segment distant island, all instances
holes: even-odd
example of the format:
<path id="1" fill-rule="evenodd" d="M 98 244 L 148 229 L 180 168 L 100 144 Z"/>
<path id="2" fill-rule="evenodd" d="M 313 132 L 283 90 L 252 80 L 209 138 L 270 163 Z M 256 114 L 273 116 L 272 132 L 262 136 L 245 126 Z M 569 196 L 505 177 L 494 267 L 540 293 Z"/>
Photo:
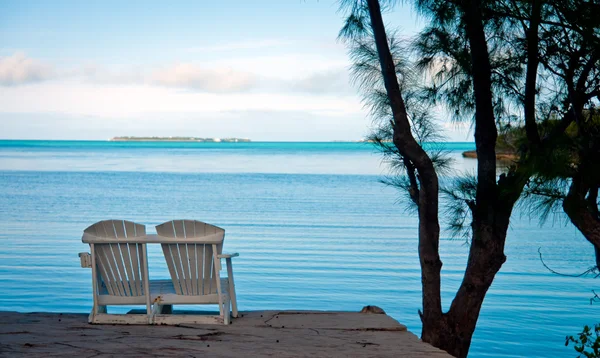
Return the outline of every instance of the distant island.
<path id="1" fill-rule="evenodd" d="M 224 142 L 228 143 L 235 142 L 251 142 L 251 139 L 241 138 L 211 138 L 189 137 L 170 136 L 168 137 L 147 137 L 125 136 L 121 136 L 117 137 L 113 137 L 108 141 L 125 141 L 148 142 L 161 142 L 165 141 L 170 142 L 206 142 L 213 143 Z"/>

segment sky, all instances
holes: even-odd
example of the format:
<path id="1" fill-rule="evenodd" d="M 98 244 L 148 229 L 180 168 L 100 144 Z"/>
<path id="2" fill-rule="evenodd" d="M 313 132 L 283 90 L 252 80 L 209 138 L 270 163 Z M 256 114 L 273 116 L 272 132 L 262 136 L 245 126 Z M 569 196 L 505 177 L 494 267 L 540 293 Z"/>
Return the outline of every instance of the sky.
<path id="1" fill-rule="evenodd" d="M 344 15 L 338 11 L 338 1 L 328 0 L 119 1 L 52 1 L 2 0 L 0 7 L 0 139 L 69 139 L 102 140 L 117 136 L 178 136 L 250 138 L 255 141 L 306 141 L 359 140 L 368 134 L 371 121 L 363 107 L 358 91 L 349 81 L 349 59 L 344 45 L 336 40 Z M 421 28 L 422 22 L 406 4 L 384 15 L 388 27 L 398 27 L 403 35 L 409 37 Z M 450 141 L 472 141 L 467 131 L 440 120 Z"/>

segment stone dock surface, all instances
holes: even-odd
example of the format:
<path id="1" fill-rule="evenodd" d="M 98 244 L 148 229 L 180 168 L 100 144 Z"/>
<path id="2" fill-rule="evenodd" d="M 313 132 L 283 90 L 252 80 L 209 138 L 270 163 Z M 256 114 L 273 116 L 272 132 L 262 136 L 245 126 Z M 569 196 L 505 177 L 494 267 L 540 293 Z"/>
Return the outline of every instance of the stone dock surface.
<path id="1" fill-rule="evenodd" d="M 128 325 L 89 325 L 86 314 L 33 313 L 0 312 L 0 357 L 141 357 L 150 356 L 173 357 L 240 357 L 244 358 L 261 357 L 451 357 L 446 353 L 421 341 L 403 325 L 385 314 L 373 314 L 345 312 L 284 311 L 254 311 L 244 312 L 228 326 L 218 325 L 140 326 Z"/>

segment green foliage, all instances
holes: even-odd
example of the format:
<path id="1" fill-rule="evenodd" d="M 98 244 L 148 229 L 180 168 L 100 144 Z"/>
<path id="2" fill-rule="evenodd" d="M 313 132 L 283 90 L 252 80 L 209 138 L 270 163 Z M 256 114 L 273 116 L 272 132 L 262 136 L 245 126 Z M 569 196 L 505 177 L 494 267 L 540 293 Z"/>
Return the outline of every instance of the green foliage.
<path id="1" fill-rule="evenodd" d="M 600 101 L 600 15 L 600 2 L 584 0 L 480 0 L 476 1 L 416 0 L 412 4 L 427 20 L 425 28 L 410 45 L 399 41 L 396 32 L 388 32 L 387 38 L 399 87 L 406 106 L 411 133 L 425 150 L 424 144 L 441 138 L 433 111 L 443 105 L 452 120 L 475 123 L 475 111 L 486 110 L 478 113 L 476 139 L 478 151 L 485 153 L 478 160 L 481 183 L 475 175 L 468 175 L 441 186 L 440 190 L 446 199 L 445 215 L 453 235 L 469 239 L 472 229 L 494 231 L 503 246 L 505 238 L 497 219 L 506 220 L 520 195 L 526 199 L 520 202 L 543 221 L 558 210 L 572 192 L 576 179 L 584 178 L 579 186 L 585 207 L 600 219 L 597 202 L 600 185 L 600 125 L 595 110 Z M 400 147 L 417 162 L 418 158 L 398 142 L 408 134 L 398 135 L 383 80 L 370 22 L 369 10 L 366 0 L 342 0 L 342 9 L 349 13 L 339 37 L 347 43 L 353 63 L 352 74 L 354 82 L 361 90 L 365 106 L 369 109 L 375 126 L 370 139 L 382 153 L 391 170 L 391 175 L 381 181 L 403 190 L 410 202 L 427 205 L 427 196 L 419 196 L 420 176 L 413 163 L 399 152 Z M 598 357 L 600 324 L 592 331 L 588 326 L 576 337 L 567 337 L 566 345 L 573 343 L 582 357 Z M 497 151 L 517 154 L 517 160 L 493 183 L 493 153 L 485 147 L 494 145 Z M 490 128 L 482 114 L 490 114 L 488 93 L 475 97 L 474 81 L 484 92 L 490 89 L 493 115 L 500 138 L 496 143 L 484 142 L 495 137 L 494 125 Z M 439 174 L 449 166 L 442 150 L 428 152 Z M 476 277 L 493 277 L 499 266 L 487 268 L 474 265 L 467 268 Z M 472 51 L 471 43 L 482 46 L 484 40 L 487 51 Z M 393 99 L 402 113 L 402 103 L 393 87 Z M 381 0 L 382 10 L 392 6 L 397 2 Z M 393 79 L 390 68 L 386 68 L 387 80 Z M 424 288 L 436 281 L 423 279 Z M 483 35 L 480 30 L 479 9 L 482 15 Z M 383 62 L 390 66 L 387 54 L 382 54 Z M 426 250 L 438 249 L 437 241 Z M 378 28 L 380 50 L 383 38 Z"/>
<path id="2" fill-rule="evenodd" d="M 549 142 L 534 152 L 524 129 L 525 76 L 528 63 L 528 36 L 532 13 L 532 2 L 523 0 L 481 0 L 485 31 L 490 59 L 494 114 L 499 135 L 496 145 L 496 153 L 514 153 L 518 159 L 508 169 L 510 176 L 517 171 L 529 179 L 520 203 L 532 217 L 540 217 L 542 224 L 551 214 L 559 212 L 573 175 L 580 173 L 600 184 L 600 166 L 594 164 L 600 156 L 600 127 L 594 107 L 600 100 L 600 17 L 593 15 L 600 12 L 600 3 L 581 0 L 557 0 L 540 2 L 540 24 L 538 28 L 538 65 L 535 96 L 535 119 L 539 138 Z M 468 122 L 474 120 L 475 98 L 473 91 L 471 54 L 461 1 L 431 0 L 414 0 L 413 6 L 427 21 L 423 31 L 410 41 L 399 41 L 397 32 L 388 31 L 388 41 L 401 91 L 405 100 L 413 135 L 421 144 L 444 140 L 433 114 L 442 106 L 454 121 Z M 383 154 L 383 159 L 390 167 L 390 176 L 382 182 L 405 191 L 414 203 L 414 183 L 406 176 L 415 169 L 398 151 L 393 143 L 393 120 L 389 101 L 383 84 L 378 55 L 373 40 L 366 0 L 341 0 L 341 9 L 349 14 L 339 36 L 348 46 L 353 63 L 352 74 L 354 82 L 363 94 L 363 102 L 372 115 L 374 128 L 369 138 Z M 468 237 L 470 232 L 471 208 L 475 203 L 475 177 L 467 176 L 440 188 L 448 203 L 445 209 L 451 231 L 455 236 Z M 441 175 L 450 171 L 448 158 L 440 147 L 426 147 Z M 382 10 L 391 9 L 397 2 L 381 0 Z"/>
<path id="3" fill-rule="evenodd" d="M 540 217 L 540 224 L 544 223 L 551 214 L 555 214 L 558 218 L 566 219 L 562 210 L 562 204 L 567 195 L 571 182 L 571 178 L 577 175 L 583 175 L 590 184 L 600 183 L 600 168 L 597 164 L 600 153 L 600 115 L 595 109 L 583 110 L 583 120 L 578 123 L 573 122 L 566 130 L 564 135 L 555 140 L 555 146 L 539 153 L 537 159 L 529 161 L 529 165 L 536 166 L 530 170 L 535 173 L 530 180 L 524 190 L 521 205 L 527 209 L 530 216 Z M 546 132 L 550 132 L 559 121 L 553 120 L 545 123 L 541 128 Z M 523 128 L 517 128 L 515 132 L 523 132 Z"/>
<path id="4" fill-rule="evenodd" d="M 586 325 L 583 329 L 583 331 L 575 336 L 567 336 L 566 339 L 565 346 L 567 346 L 571 343 L 573 343 L 575 351 L 579 353 L 578 357 L 593 358 L 600 358 L 600 324 L 596 324 L 593 329 Z"/>
<path id="5" fill-rule="evenodd" d="M 346 43 L 352 63 L 351 76 L 353 83 L 362 93 L 364 106 L 368 109 L 373 121 L 372 133 L 366 138 L 383 154 L 383 162 L 387 164 L 390 170 L 390 175 L 381 181 L 386 184 L 398 188 L 409 197 L 408 203 L 415 203 L 415 184 L 418 191 L 418 177 L 411 162 L 403 156 L 393 142 L 394 130 L 394 118 L 384 83 L 377 50 L 371 31 L 367 2 L 360 1 L 342 1 L 341 9 L 348 12 L 345 24 L 339 34 L 339 38 Z M 424 82 L 415 62 L 409 57 L 411 50 L 409 41 L 400 41 L 397 32 L 387 30 L 388 45 L 394 64 L 399 86 L 402 94 L 413 136 L 422 147 L 426 142 L 429 144 L 425 147 L 439 175 L 450 171 L 451 161 L 443 147 L 435 144 L 444 140 L 435 117 L 432 103 L 424 98 Z M 384 10 L 392 7 L 397 1 L 380 1 Z M 413 175 L 413 182 L 408 178 Z M 415 209 L 410 204 L 409 209 Z"/>
<path id="6" fill-rule="evenodd" d="M 539 221 L 540 225 L 544 224 L 550 216 L 554 216 L 559 219 L 566 219 L 562 210 L 562 203 L 566 196 L 570 182 L 568 180 L 558 178 L 550 179 L 533 177 L 525 188 L 523 196 L 521 201 L 521 205 L 531 217 L 536 217 Z"/>
<path id="7" fill-rule="evenodd" d="M 459 122 L 471 122 L 475 112 L 475 101 L 472 81 L 471 54 L 466 34 L 466 27 L 458 7 L 458 2 L 433 0 L 416 0 L 416 6 L 420 13 L 431 20 L 415 40 L 414 45 L 415 52 L 420 59 L 418 63 L 420 69 L 425 72 L 429 80 L 426 91 L 428 100 L 442 105 L 446 108 L 451 120 Z M 484 1 L 483 4 L 486 8 L 485 27 L 488 34 L 488 48 L 490 59 L 494 112 L 497 122 L 507 124 L 517 121 L 522 111 L 520 107 L 523 98 L 524 54 L 522 40 L 517 34 L 508 17 L 491 17 L 488 12 L 500 5 L 501 1 Z"/>
<path id="8" fill-rule="evenodd" d="M 464 238 L 466 242 L 470 241 L 470 228 L 469 224 L 472 218 L 472 214 L 471 210 L 475 203 L 476 192 L 477 188 L 477 180 L 475 175 L 468 175 L 453 180 L 450 185 L 441 187 L 440 191 L 446 198 L 444 210 L 446 218 L 448 218 L 448 226 L 451 233 L 452 237 L 460 237 Z"/>

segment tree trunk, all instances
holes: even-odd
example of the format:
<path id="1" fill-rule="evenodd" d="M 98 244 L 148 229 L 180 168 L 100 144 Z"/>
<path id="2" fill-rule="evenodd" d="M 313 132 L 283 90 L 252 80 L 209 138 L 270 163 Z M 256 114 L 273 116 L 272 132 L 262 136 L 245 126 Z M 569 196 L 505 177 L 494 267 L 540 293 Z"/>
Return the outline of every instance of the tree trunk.
<path id="1" fill-rule="evenodd" d="M 466 34 L 468 38 L 471 61 L 471 67 L 475 105 L 475 133 L 474 133 L 478 163 L 477 170 L 476 206 L 474 210 L 474 215 L 483 225 L 487 222 L 491 224 L 496 196 L 496 153 L 495 149 L 497 138 L 497 131 L 494 113 L 491 76 L 491 66 L 484 28 L 481 4 L 480 0 L 465 0 L 460 3 L 461 10 L 464 14 L 466 26 Z"/>
<path id="2" fill-rule="evenodd" d="M 496 181 L 496 158 L 495 147 L 497 136 L 497 130 L 494 116 L 491 77 L 491 68 L 483 24 L 481 4 L 478 0 L 465 0 L 459 5 L 464 15 L 470 50 L 476 110 L 475 117 L 475 138 L 478 161 L 476 201 L 471 208 L 473 220 L 472 225 L 472 238 L 467 266 L 462 282 L 449 310 L 438 325 L 433 327 L 423 327 L 423 339 L 457 357 L 467 357 L 479 314 L 486 294 L 506 258 L 504 254 L 505 239 L 513 204 L 501 202 L 498 196 L 498 187 Z"/>
<path id="3" fill-rule="evenodd" d="M 598 208 L 596 203 L 590 203 L 590 201 L 585 199 L 585 196 L 589 191 L 594 198 L 594 190 L 599 190 L 596 188 L 588 188 L 583 182 L 583 178 L 573 178 L 567 195 L 563 202 L 563 209 L 573 224 L 595 248 L 596 267 L 600 267 L 600 219 L 598 216 Z"/>
<path id="4" fill-rule="evenodd" d="M 438 178 L 430 158 L 413 137 L 408 119 L 405 106 L 398 82 L 392 56 L 390 52 L 380 7 L 378 0 L 367 0 L 373 33 L 385 86 L 393 114 L 393 142 L 402 156 L 409 161 L 416 170 L 418 174 L 419 187 L 414 189 L 418 190 L 416 194 L 419 219 L 419 255 L 421 271 L 423 310 L 420 314 L 425 332 L 438 326 L 442 320 L 441 297 L 441 280 L 440 276 L 442 264 L 439 255 L 439 234 L 440 230 L 438 214 L 439 208 L 439 187 Z"/>
<path id="5" fill-rule="evenodd" d="M 456 357 L 467 357 L 469 351 L 472 338 L 486 294 L 498 272 L 506 259 L 504 252 L 504 244 L 511 212 L 506 212 L 496 216 L 497 227 L 491 228 L 481 225 L 473 228 L 473 234 L 466 271 L 462 282 L 448 312 L 443 314 L 438 321 L 428 325 L 423 324 L 422 340 L 446 351 Z"/>
<path id="6" fill-rule="evenodd" d="M 539 52 L 539 26 L 541 14 L 541 0 L 532 0 L 531 13 L 531 18 L 529 26 L 526 32 L 527 42 L 527 65 L 525 87 L 525 97 L 524 110 L 526 134 L 529 142 L 535 151 L 539 148 L 541 142 L 537 127 L 536 120 L 535 106 L 536 100 L 537 71 L 539 62 L 538 58 Z"/>
<path id="7" fill-rule="evenodd" d="M 393 142 L 402 156 L 411 163 L 418 173 L 417 201 L 419 217 L 419 255 L 421 267 L 423 298 L 423 310 L 420 315 L 423 326 L 421 339 L 457 357 L 466 357 L 486 293 L 505 260 L 504 245 L 510 216 L 514 202 L 499 202 L 496 181 L 496 161 L 495 148 L 497 132 L 493 109 L 491 82 L 491 69 L 479 0 L 466 0 L 462 6 L 466 16 L 472 59 L 476 109 L 475 138 L 478 157 L 478 179 L 476 201 L 472 208 L 473 220 L 473 237 L 465 276 L 448 313 L 443 313 L 441 307 L 441 280 L 440 276 L 442 264 L 439 255 L 438 178 L 431 160 L 412 135 L 405 106 L 396 75 L 394 63 L 389 48 L 378 0 L 367 0 L 373 33 L 385 86 L 393 114 Z"/>

